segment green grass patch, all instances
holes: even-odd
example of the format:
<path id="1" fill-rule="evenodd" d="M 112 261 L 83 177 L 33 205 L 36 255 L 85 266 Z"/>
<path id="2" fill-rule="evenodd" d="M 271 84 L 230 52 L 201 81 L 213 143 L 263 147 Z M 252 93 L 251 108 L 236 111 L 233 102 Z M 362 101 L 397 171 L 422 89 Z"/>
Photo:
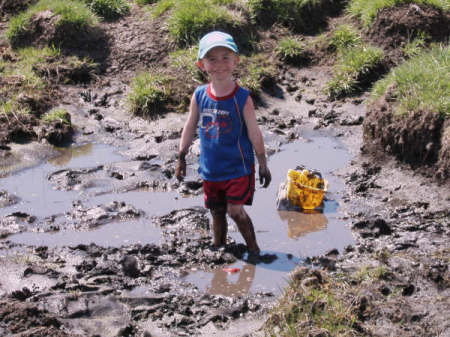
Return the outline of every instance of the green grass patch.
<path id="1" fill-rule="evenodd" d="M 28 97 L 34 100 L 39 101 L 47 96 L 50 88 L 56 83 L 71 83 L 81 81 L 97 71 L 98 65 L 86 58 L 81 59 L 76 56 L 62 56 L 59 49 L 51 47 L 37 48 L 28 47 L 16 50 L 9 55 L 10 61 L 3 59 L 0 60 L 0 73 L 2 85 L 0 87 L 0 96 L 3 100 L 2 105 L 2 111 L 19 110 L 26 109 L 29 113 L 28 108 L 22 108 L 18 102 L 21 96 Z M 31 111 L 34 113 L 42 114 L 42 111 Z"/>
<path id="2" fill-rule="evenodd" d="M 427 46 L 427 42 L 426 42 L 429 38 L 425 32 L 419 32 L 416 37 L 416 38 L 409 42 L 405 44 L 405 45 L 402 49 L 403 54 L 407 57 L 410 58 L 418 55 L 423 52 L 426 46 Z"/>
<path id="3" fill-rule="evenodd" d="M 104 18 L 107 20 L 111 20 L 116 19 L 124 15 L 128 14 L 130 10 L 130 6 L 127 0 L 85 0 L 85 1 L 89 7 L 95 14 Z"/>
<path id="4" fill-rule="evenodd" d="M 170 10 L 175 7 L 176 3 L 176 1 L 174 0 L 159 0 L 153 8 L 152 7 L 151 13 L 154 17 L 158 17 L 162 15 L 164 13 Z"/>
<path id="5" fill-rule="evenodd" d="M 29 22 L 32 14 L 25 12 L 11 18 L 9 22 L 8 27 L 5 33 L 5 35 L 13 47 L 20 44 L 21 41 L 26 37 L 28 29 Z"/>
<path id="6" fill-rule="evenodd" d="M 62 123 L 62 124 L 71 125 L 70 116 L 67 111 L 63 108 L 55 108 L 50 111 L 42 116 L 41 119 L 44 122 L 50 123 L 54 121 L 58 122 L 58 121 Z"/>
<path id="7" fill-rule="evenodd" d="M 274 65 L 265 55 L 261 54 L 256 54 L 249 56 L 241 56 L 240 59 L 241 61 L 238 67 L 239 71 L 239 82 L 241 86 L 249 90 L 252 95 L 256 96 L 260 93 L 264 83 L 267 82 L 272 82 L 276 75 L 276 69 Z"/>
<path id="8" fill-rule="evenodd" d="M 423 53 L 409 60 L 397 67 L 391 70 L 389 74 L 383 79 L 377 82 L 372 89 L 370 101 L 373 101 L 386 93 L 388 89 L 392 91 L 391 96 L 396 97 L 397 102 L 396 113 L 401 115 L 411 112 L 429 111 L 437 113 L 447 118 L 450 117 L 450 76 L 450 47 L 434 46 L 431 50 Z"/>
<path id="9" fill-rule="evenodd" d="M 55 48 L 46 47 L 42 49 L 30 48 L 19 49 L 17 53 L 17 60 L 14 62 L 3 62 L 0 66 L 2 70 L 3 83 L 7 85 L 1 89 L 13 92 L 15 91 L 19 91 L 26 94 L 42 90 L 45 88 L 45 84 L 42 78 L 36 74 L 34 70 L 35 66 L 41 64 L 45 63 L 48 58 L 54 58 L 60 55 L 59 49 Z"/>
<path id="10" fill-rule="evenodd" d="M 381 9 L 396 6 L 403 4 L 412 3 L 429 5 L 436 8 L 446 11 L 450 10 L 450 2 L 447 0 L 369 0 L 351 0 L 348 5 L 347 8 L 348 13 L 355 17 L 359 18 L 365 27 L 369 26 L 375 18 L 377 14 Z"/>
<path id="11" fill-rule="evenodd" d="M 206 80 L 205 76 L 196 65 L 197 55 L 198 49 L 197 45 L 186 49 L 182 49 L 169 53 L 170 63 L 171 67 L 178 73 L 182 73 L 187 75 L 185 77 L 187 81 L 194 82 L 199 84 Z"/>
<path id="12" fill-rule="evenodd" d="M 143 72 L 136 75 L 132 81 L 130 89 L 127 98 L 128 107 L 130 112 L 136 115 L 151 118 L 156 118 L 158 114 L 166 110 L 166 105 L 169 101 L 171 91 L 170 86 L 170 81 L 168 77 L 154 72 Z"/>
<path id="13" fill-rule="evenodd" d="M 286 289 L 278 304 L 273 308 L 269 314 L 269 318 L 265 325 L 265 335 L 276 337 L 282 336 L 297 337 L 309 336 L 312 330 L 323 332 L 319 335 L 328 336 L 353 336 L 357 332 L 352 328 L 357 318 L 354 309 L 353 304 L 345 300 L 344 294 L 347 290 L 348 284 L 344 281 L 337 278 L 328 279 L 320 285 L 320 281 L 310 285 L 304 282 L 313 279 L 312 272 L 308 272 L 310 277 L 297 280 L 291 280 L 290 284 Z"/>
<path id="14" fill-rule="evenodd" d="M 215 4 L 207 0 L 177 0 L 168 21 L 170 36 L 180 45 L 190 45 L 198 42 L 202 35 L 212 30 L 222 29 L 236 25 L 237 23 L 229 12 L 225 7 Z"/>
<path id="15" fill-rule="evenodd" d="M 84 30 L 89 25 L 94 25 L 97 21 L 95 16 L 83 2 L 72 0 L 40 0 L 38 3 L 28 8 L 28 10 L 18 15 L 11 18 L 5 35 L 14 49 L 23 44 L 23 40 L 26 40 L 28 36 L 35 32 L 30 32 L 32 16 L 39 12 L 49 10 L 59 17 L 56 23 L 57 28 L 60 27 L 70 27 L 74 32 Z"/>
<path id="16" fill-rule="evenodd" d="M 19 114 L 27 114 L 32 113 L 28 105 L 19 103 L 21 97 L 30 97 L 38 100 L 41 95 L 46 91 L 47 86 L 45 81 L 34 71 L 34 67 L 39 64 L 44 63 L 47 57 L 54 57 L 59 55 L 59 50 L 51 48 L 45 48 L 41 50 L 32 48 L 27 48 L 18 51 L 13 57 L 13 61 L 8 61 L 4 60 L 0 61 L 0 74 L 2 81 L 0 88 L 0 113 L 16 115 Z"/>
<path id="17" fill-rule="evenodd" d="M 29 108 L 27 107 L 21 106 L 17 101 L 17 100 L 16 96 L 9 98 L 5 101 L 0 101 L 0 115 L 4 114 L 8 116 L 9 115 L 26 114 L 30 114 L 31 112 Z"/>
<path id="18" fill-rule="evenodd" d="M 289 37 L 281 40 L 275 50 L 280 60 L 284 62 L 291 63 L 296 63 L 304 61 L 307 57 L 307 52 L 305 44 L 301 40 L 294 38 Z"/>
<path id="19" fill-rule="evenodd" d="M 388 273 L 386 267 L 380 264 L 376 267 L 361 266 L 353 275 L 352 273 L 352 278 L 359 284 L 366 282 L 368 282 L 372 283 L 384 278 Z"/>
<path id="20" fill-rule="evenodd" d="M 333 78 L 326 83 L 325 90 L 331 98 L 336 98 L 355 93 L 361 89 L 361 80 L 368 76 L 373 69 L 380 65 L 383 59 L 383 52 L 381 49 L 369 46 L 358 46 L 342 51 L 339 55 L 336 63 L 333 69 Z"/>
<path id="21" fill-rule="evenodd" d="M 151 15 L 155 18 L 164 14 L 167 15 L 167 21 L 170 38 L 181 48 L 196 44 L 204 34 L 214 30 L 222 30 L 234 34 L 237 43 L 251 45 L 249 38 L 248 23 L 244 18 L 242 12 L 244 11 L 240 3 L 230 0 L 160 0 L 149 10 Z"/>
<path id="22" fill-rule="evenodd" d="M 361 43 L 361 38 L 359 32 L 354 28 L 350 25 L 346 24 L 343 24 L 336 27 L 333 32 L 329 39 L 328 44 L 329 49 L 339 51 L 351 48 L 356 46 Z"/>

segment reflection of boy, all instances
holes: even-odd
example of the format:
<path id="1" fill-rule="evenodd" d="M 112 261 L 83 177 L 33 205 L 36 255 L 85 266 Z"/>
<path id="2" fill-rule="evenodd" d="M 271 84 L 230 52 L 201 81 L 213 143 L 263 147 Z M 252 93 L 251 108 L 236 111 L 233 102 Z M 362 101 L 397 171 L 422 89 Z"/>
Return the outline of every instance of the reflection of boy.
<path id="1" fill-rule="evenodd" d="M 225 246 L 227 233 L 226 213 L 234 220 L 246 243 L 250 253 L 259 253 L 252 222 L 242 205 L 251 205 L 255 188 L 254 151 L 258 160 L 260 183 L 266 188 L 271 182 L 271 175 L 267 166 L 263 139 L 255 117 L 253 102 L 248 91 L 237 85 L 232 75 L 239 61 L 237 46 L 230 35 L 219 31 L 215 31 L 205 35 L 200 41 L 197 66 L 209 75 L 210 83 L 197 87 L 191 99 L 189 114 L 183 130 L 180 143 L 176 176 L 181 181 L 186 174 L 186 163 L 185 158 L 197 127 L 200 141 L 199 173 L 203 180 L 205 206 L 211 210 L 213 222 L 214 247 Z"/>

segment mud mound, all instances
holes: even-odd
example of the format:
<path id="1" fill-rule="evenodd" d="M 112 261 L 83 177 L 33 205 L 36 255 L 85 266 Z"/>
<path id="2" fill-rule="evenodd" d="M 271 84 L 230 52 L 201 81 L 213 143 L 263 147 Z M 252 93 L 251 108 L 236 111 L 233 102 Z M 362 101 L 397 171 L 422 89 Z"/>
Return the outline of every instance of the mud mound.
<path id="1" fill-rule="evenodd" d="M 76 55 L 82 57 L 89 57 L 96 62 L 103 63 L 109 52 L 109 45 L 107 36 L 98 26 L 88 26 L 81 28 L 71 24 L 58 24 L 61 17 L 50 10 L 35 13 L 31 18 L 27 28 L 22 34 L 11 41 L 11 48 L 19 48 L 29 46 L 37 47 L 50 46 L 58 46 L 63 54 L 70 55 Z"/>
<path id="2" fill-rule="evenodd" d="M 332 0 L 324 0 L 311 2 L 299 8 L 291 8 L 288 13 L 283 9 L 276 7 L 280 6 L 273 1 L 265 0 L 258 5 L 253 14 L 255 16 L 258 23 L 265 28 L 270 28 L 276 21 L 298 33 L 314 34 L 322 30 L 326 26 L 328 17 L 338 16 L 341 12 L 344 6 L 345 1 L 340 0 L 336 1 Z M 290 15 L 285 16 L 286 12 Z"/>
<path id="3" fill-rule="evenodd" d="M 387 94 L 381 98 L 368 109 L 366 117 L 363 124 L 364 132 L 364 150 L 371 152 L 381 149 L 388 153 L 393 155 L 401 161 L 411 165 L 411 167 L 417 169 L 421 168 L 426 175 L 431 175 L 439 180 L 447 180 L 450 176 L 449 172 L 450 162 L 450 143 L 448 140 L 450 136 L 450 122 L 437 114 L 430 112 L 418 112 L 412 113 L 407 116 L 399 116 L 395 115 L 392 105 L 389 101 L 389 90 Z"/>
<path id="4" fill-rule="evenodd" d="M 62 146 L 68 144 L 72 141 L 72 138 L 74 131 L 71 124 L 67 124 L 59 120 L 54 120 L 43 125 L 39 134 L 39 138 L 45 138 L 51 144 L 55 146 Z M 70 115 L 66 113 L 66 118 L 70 119 Z"/>
<path id="5" fill-rule="evenodd" d="M 424 33 L 430 37 L 431 41 L 436 41 L 438 42 L 447 41 L 450 34 L 450 12 L 445 13 L 438 9 L 429 6 L 413 4 L 404 4 L 404 5 L 382 9 L 377 15 L 375 20 L 371 25 L 367 33 L 367 37 L 371 43 L 383 47 L 395 60 L 401 52 L 400 47 L 406 43 L 413 40 L 419 33 Z"/>
<path id="6" fill-rule="evenodd" d="M 110 50 L 107 61 L 108 65 L 108 73 L 127 72 L 133 73 L 138 69 L 149 68 L 152 64 L 165 65 L 163 61 L 166 57 L 171 47 L 171 44 L 168 38 L 168 32 L 162 23 L 160 18 L 155 18 L 153 22 L 145 19 L 139 19 L 145 16 L 143 10 L 136 6 L 132 6 L 130 14 L 120 20 L 111 23 L 105 24 L 105 31 L 109 40 Z"/>
<path id="7" fill-rule="evenodd" d="M 33 128 L 39 124 L 38 120 L 33 116 L 28 114 L 24 114 L 10 115 L 3 114 L 0 118 L 0 144 L 6 144 L 11 142 L 22 143 L 37 139 L 37 135 Z"/>

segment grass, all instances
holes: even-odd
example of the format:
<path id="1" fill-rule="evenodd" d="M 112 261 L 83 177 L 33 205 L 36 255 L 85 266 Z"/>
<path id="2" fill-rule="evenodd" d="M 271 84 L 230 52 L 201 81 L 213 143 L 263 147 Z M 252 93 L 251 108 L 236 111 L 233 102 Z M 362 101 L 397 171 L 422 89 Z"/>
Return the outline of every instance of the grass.
<path id="1" fill-rule="evenodd" d="M 26 114 L 32 113 L 29 106 L 20 104 L 18 99 L 22 96 L 36 98 L 40 96 L 45 90 L 47 86 L 45 81 L 34 71 L 35 65 L 45 64 L 47 58 L 59 57 L 59 49 L 46 47 L 42 49 L 26 48 L 19 50 L 15 56 L 15 62 L 8 62 L 4 60 L 0 60 L 0 66 L 2 82 L 2 86 L 0 86 L 0 97 L 2 97 L 2 101 L 0 101 L 0 113 L 9 115 Z"/>
<path id="2" fill-rule="evenodd" d="M 87 57 L 81 59 L 77 56 L 68 56 L 62 57 L 59 48 L 51 47 L 45 47 L 41 49 L 29 47 L 16 50 L 16 60 L 13 62 L 0 61 L 0 70 L 5 83 L 9 84 L 3 89 L 11 92 L 18 91 L 26 94 L 35 93 L 44 90 L 47 86 L 47 80 L 53 80 L 59 83 L 74 82 L 75 77 L 80 76 L 86 73 L 86 76 L 97 71 L 98 65 Z"/>
<path id="3" fill-rule="evenodd" d="M 427 44 L 426 42 L 429 38 L 425 32 L 419 32 L 416 37 L 416 38 L 409 42 L 405 44 L 405 45 L 402 49 L 403 54 L 407 57 L 410 58 L 419 55 L 425 48 Z"/>
<path id="4" fill-rule="evenodd" d="M 205 76 L 196 65 L 198 48 L 199 47 L 195 46 L 184 49 L 181 49 L 176 51 L 169 54 L 170 62 L 171 67 L 175 69 L 176 72 L 181 73 L 179 72 L 186 73 L 188 81 L 190 78 L 190 80 L 199 84 L 206 80 Z"/>
<path id="5" fill-rule="evenodd" d="M 359 32 L 354 28 L 350 25 L 346 24 L 341 24 L 335 28 L 328 42 L 328 46 L 330 50 L 340 51 L 354 47 L 361 43 L 361 38 Z"/>
<path id="6" fill-rule="evenodd" d="M 450 78 L 448 75 L 450 72 L 450 47 L 434 46 L 430 51 L 424 52 L 393 69 L 390 72 L 385 78 L 377 82 L 372 89 L 370 101 L 373 101 L 383 95 L 388 89 L 394 91 L 390 94 L 396 97 L 396 113 L 401 115 L 413 112 L 429 111 L 437 113 L 446 118 L 450 118 Z"/>
<path id="7" fill-rule="evenodd" d="M 129 13 L 130 7 L 129 3 L 125 0 L 85 0 L 88 6 L 95 14 L 104 18 L 107 20 L 111 20 L 116 19 L 120 17 Z"/>
<path id="8" fill-rule="evenodd" d="M 11 91 L 19 90 L 23 93 L 28 93 L 42 90 L 45 88 L 45 84 L 41 77 L 36 74 L 34 70 L 36 65 L 45 63 L 48 58 L 59 57 L 60 53 L 59 49 L 47 47 L 40 49 L 33 48 L 27 47 L 29 48 L 24 48 L 17 51 L 17 62 L 3 62 L 1 66 L 2 70 L 2 76 L 7 85 L 6 90 Z"/>
<path id="9" fill-rule="evenodd" d="M 293 64 L 294 63 L 300 62 L 306 58 L 306 48 L 303 42 L 297 39 L 288 37 L 281 40 L 275 50 L 278 56 L 281 61 Z"/>
<path id="10" fill-rule="evenodd" d="M 186 48 L 169 53 L 170 67 L 166 70 L 177 79 L 177 85 L 172 87 L 171 95 L 173 102 L 177 105 L 173 108 L 179 112 L 185 112 L 188 108 L 192 92 L 194 91 L 196 86 L 207 81 L 207 75 L 200 71 L 200 70 L 195 64 L 197 56 L 197 46 Z"/>
<path id="11" fill-rule="evenodd" d="M 156 17 L 161 15 L 167 11 L 171 11 L 168 21 L 169 35 L 181 46 L 187 46 L 198 42 L 202 35 L 212 30 L 236 26 L 239 24 L 223 5 L 231 1 L 195 0 L 160 0 L 152 10 L 152 15 Z"/>
<path id="12" fill-rule="evenodd" d="M 170 10 L 175 7 L 176 1 L 174 0 L 159 0 L 154 8 L 152 8 L 151 12 L 154 17 L 158 17 L 162 15 L 164 13 Z"/>
<path id="13" fill-rule="evenodd" d="M 309 336 L 311 331 L 321 329 L 324 335 L 339 336 L 350 336 L 355 335 L 356 331 L 354 331 L 353 326 L 357 318 L 353 310 L 353 305 L 344 301 L 343 293 L 347 292 L 348 286 L 345 281 L 334 279 L 325 279 L 324 284 L 308 285 L 302 282 L 312 278 L 310 277 L 298 281 L 292 280 L 278 304 L 271 311 L 265 326 L 265 330 L 266 336 L 287 336 L 292 337 Z M 307 277 L 314 273 L 309 271 Z"/>
<path id="14" fill-rule="evenodd" d="M 42 116 L 41 120 L 48 123 L 55 121 L 58 121 L 62 123 L 67 125 L 71 125 L 70 116 L 64 108 L 55 108 L 50 111 Z"/>
<path id="15" fill-rule="evenodd" d="M 22 96 L 31 98 L 38 101 L 47 95 L 52 82 L 59 83 L 76 82 L 76 77 L 86 76 L 96 71 L 98 65 L 86 58 L 81 59 L 76 56 L 62 56 L 59 48 L 51 47 L 38 48 L 27 47 L 11 52 L 11 62 L 4 59 L 0 59 L 0 74 L 2 81 L 0 88 L 0 97 L 2 98 L 0 111 L 3 113 L 10 113 L 15 111 L 21 113 L 31 113 L 30 108 L 25 106 L 21 106 L 19 98 Z"/>
<path id="16" fill-rule="evenodd" d="M 387 273 L 386 267 L 385 267 L 381 264 L 376 267 L 369 267 L 365 265 L 361 266 L 351 277 L 359 283 L 370 282 L 372 283 L 378 280 L 383 278 Z"/>
<path id="17" fill-rule="evenodd" d="M 226 27 L 231 27 L 237 24 L 226 8 L 215 4 L 207 0 L 178 0 L 175 5 L 168 21 L 169 29 L 169 33 L 176 42 L 180 45 L 190 45 L 197 42 L 206 32 L 217 29 L 223 29 Z"/>
<path id="18" fill-rule="evenodd" d="M 262 54 L 255 54 L 248 57 L 244 56 L 240 57 L 240 62 L 239 69 L 243 69 L 242 74 L 239 79 L 239 82 L 241 86 L 249 90 L 252 95 L 256 96 L 260 93 L 263 86 L 264 81 L 271 81 L 276 75 L 276 70 L 274 64 Z"/>
<path id="19" fill-rule="evenodd" d="M 366 76 L 382 62 L 383 58 L 383 53 L 381 49 L 374 47 L 363 45 L 344 50 L 340 53 L 333 69 L 333 76 L 331 80 L 326 83 L 325 90 L 331 98 L 336 98 L 355 93 L 361 89 L 360 85 L 361 79 Z"/>
<path id="20" fill-rule="evenodd" d="M 168 77 L 152 72 L 141 72 L 134 77 L 127 98 L 129 109 L 129 111 L 135 115 L 146 117 L 153 119 L 160 113 L 165 110 L 165 105 L 168 103 L 171 91 L 169 86 L 170 82 Z"/>
<path id="21" fill-rule="evenodd" d="M 23 114 L 27 114 L 31 113 L 30 109 L 28 107 L 24 107 L 20 105 L 17 101 L 17 97 L 15 96 L 10 98 L 5 101 L 0 101 L 0 115 L 4 114 L 6 115 Z"/>
<path id="22" fill-rule="evenodd" d="M 39 12 L 50 10 L 55 15 L 59 16 L 56 23 L 57 28 L 60 27 L 70 27 L 74 31 L 81 31 L 89 25 L 94 25 L 97 21 L 95 16 L 83 2 L 72 0 L 40 0 L 38 3 L 28 8 L 28 10 L 18 15 L 11 18 L 6 32 L 6 36 L 13 48 L 17 48 L 23 45 L 29 35 L 34 33 L 30 31 L 31 27 L 30 27 L 32 16 Z"/>
<path id="23" fill-rule="evenodd" d="M 369 0 L 351 0 L 348 5 L 347 8 L 348 13 L 355 17 L 359 18 L 365 27 L 369 26 L 375 18 L 377 14 L 381 9 L 400 5 L 409 3 L 424 4 L 446 11 L 450 11 L 450 2 L 447 0 Z"/>

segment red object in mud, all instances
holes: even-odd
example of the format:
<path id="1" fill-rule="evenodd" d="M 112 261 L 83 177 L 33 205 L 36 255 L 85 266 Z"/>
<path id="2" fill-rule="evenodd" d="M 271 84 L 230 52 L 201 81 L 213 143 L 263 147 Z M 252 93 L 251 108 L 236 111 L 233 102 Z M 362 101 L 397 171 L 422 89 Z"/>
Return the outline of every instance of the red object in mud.
<path id="1" fill-rule="evenodd" d="M 224 271 L 228 273 L 233 273 L 240 272 L 240 269 L 238 268 L 223 268 L 223 272 Z"/>

